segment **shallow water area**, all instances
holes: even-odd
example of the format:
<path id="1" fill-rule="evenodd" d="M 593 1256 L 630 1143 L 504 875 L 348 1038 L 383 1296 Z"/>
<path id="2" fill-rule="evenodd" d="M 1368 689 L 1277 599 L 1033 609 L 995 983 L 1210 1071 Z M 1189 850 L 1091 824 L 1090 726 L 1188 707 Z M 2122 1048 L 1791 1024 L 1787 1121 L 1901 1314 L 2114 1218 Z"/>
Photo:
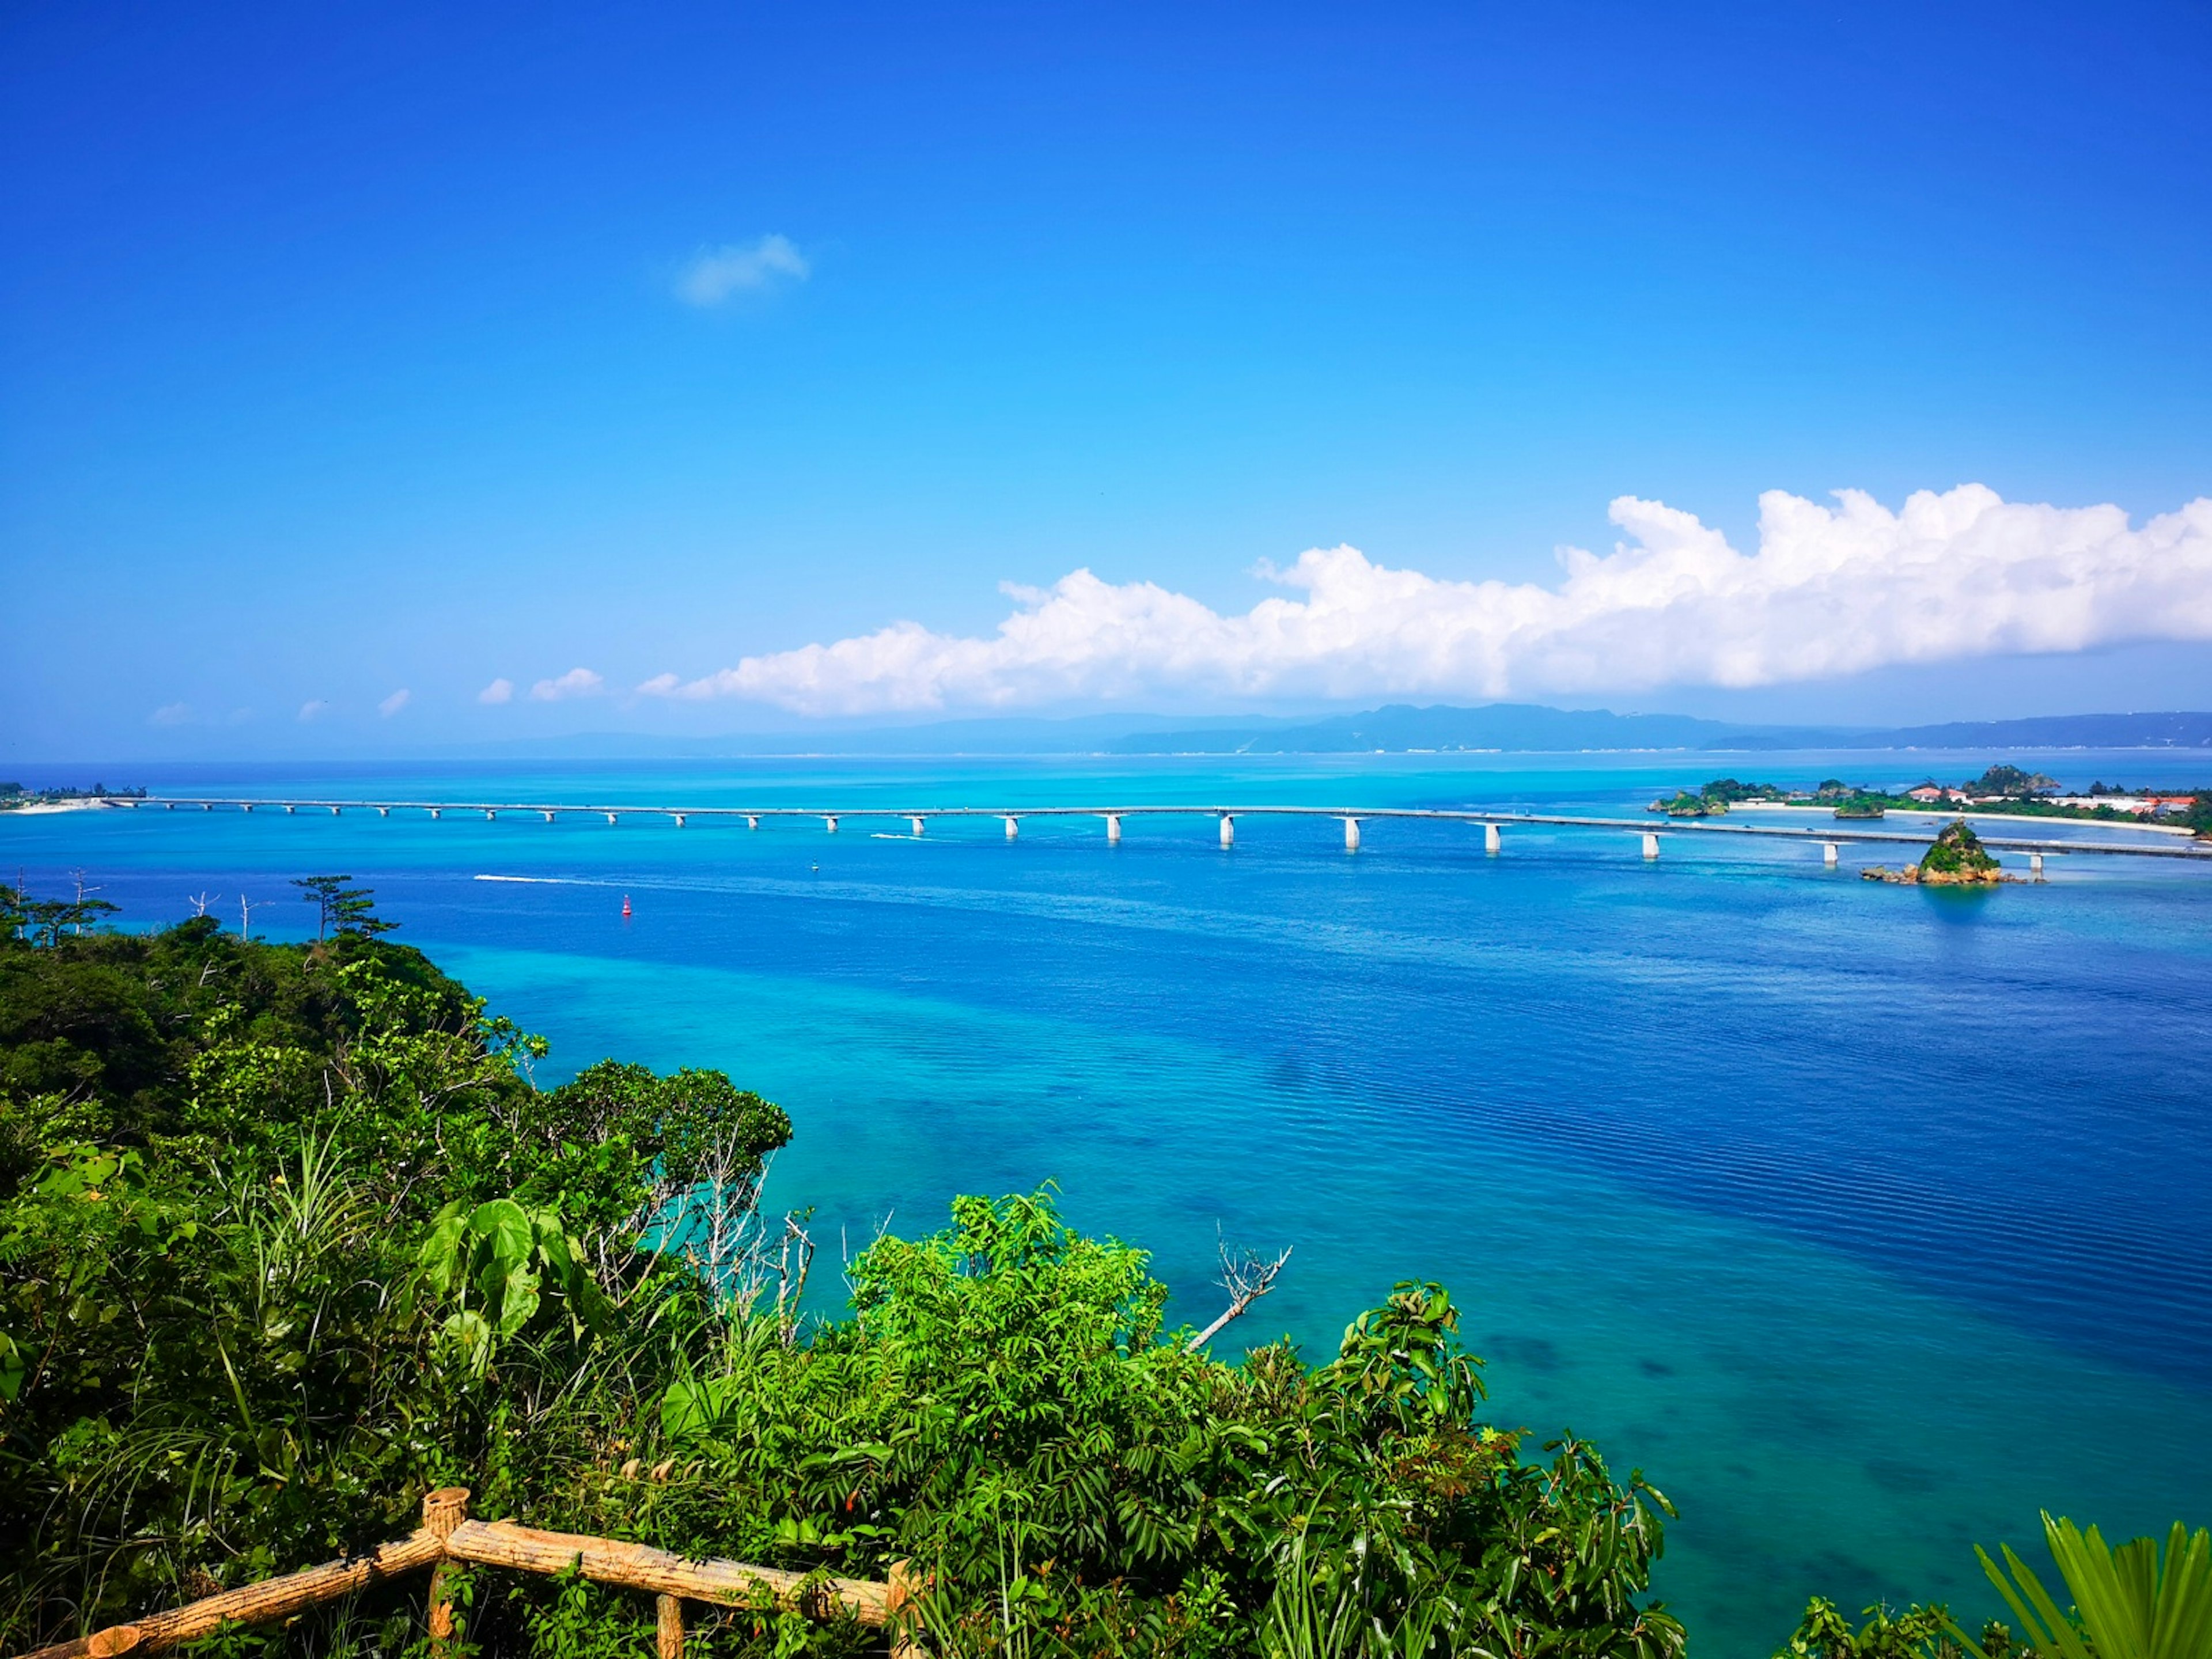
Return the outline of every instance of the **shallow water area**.
<path id="1" fill-rule="evenodd" d="M 2042 1506 L 2128 1534 L 2203 1514 L 2212 1466 L 2212 1139 L 2195 1079 L 2212 1043 L 2212 868 L 2091 857 L 2053 860 L 2047 884 L 1972 894 L 1863 884 L 1858 848 L 1830 871 L 1806 845 L 1676 834 L 1654 864 L 1620 831 L 1514 827 L 1494 857 L 1467 826 L 1382 821 L 1348 854 L 1333 822 L 1247 818 L 1225 852 L 1204 818 L 1133 820 L 1112 849 L 1095 818 L 1030 818 L 1010 843 L 995 819 L 842 825 L 525 818 L 138 811 L 0 817 L 0 855 L 48 891 L 78 867 L 138 926 L 255 900 L 254 931 L 296 935 L 306 913 L 284 879 L 335 869 L 370 884 L 403 933 L 554 1046 L 549 1081 L 603 1055 L 720 1066 L 787 1106 L 798 1133 L 772 1177 L 772 1202 L 813 1206 L 831 1282 L 839 1241 L 941 1225 L 951 1194 L 1060 1182 L 1073 1220 L 1150 1246 L 1182 1320 L 1210 1318 L 1215 1241 L 1296 1251 L 1279 1289 L 1231 1331 L 1232 1346 L 1289 1331 L 1315 1354 L 1400 1278 L 1438 1278 L 1455 1291 L 1501 1423 L 1595 1438 L 1621 1472 L 1638 1465 L 1681 1507 L 1661 1578 L 1703 1653 L 1765 1655 L 1815 1592 L 1845 1605 L 1932 1596 L 1986 1611 L 1972 1543 L 2027 1542 Z M 1655 793 L 1716 775 L 1917 782 L 1932 757 L 1856 755 L 708 763 L 588 768 L 234 769 L 131 776 L 162 792 L 823 807 L 1235 803 L 1463 806 L 1636 815 Z M 1986 757 L 2160 784 L 2202 781 L 2189 755 Z M 1979 769 L 1984 757 L 1943 756 L 1947 775 Z"/>

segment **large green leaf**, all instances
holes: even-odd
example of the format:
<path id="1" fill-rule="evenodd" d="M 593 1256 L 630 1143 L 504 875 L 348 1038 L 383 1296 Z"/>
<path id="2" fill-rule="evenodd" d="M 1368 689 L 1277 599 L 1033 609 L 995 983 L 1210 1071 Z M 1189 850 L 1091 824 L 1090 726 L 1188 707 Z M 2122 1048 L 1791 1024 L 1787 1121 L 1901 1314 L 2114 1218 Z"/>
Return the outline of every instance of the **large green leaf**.
<path id="1" fill-rule="evenodd" d="M 529 1261 L 536 1242 L 536 1231 L 529 1212 L 511 1199 L 499 1198 L 479 1204 L 470 1218 L 470 1231 L 488 1247 L 501 1276 Z"/>
<path id="2" fill-rule="evenodd" d="M 458 1200 L 444 1206 L 434 1218 L 417 1252 L 417 1261 L 425 1280 L 441 1295 L 451 1290 L 465 1256 L 464 1242 L 468 1233 L 469 1223 L 465 1206 Z"/>
<path id="3" fill-rule="evenodd" d="M 2094 1525 L 2084 1532 L 2065 1518 L 2054 1519 L 2046 1512 L 2043 1517 L 2047 1544 L 2074 1602 L 2070 1619 L 2031 1569 L 2007 1546 L 2002 1551 L 2009 1576 L 1984 1551 L 1977 1550 L 1985 1572 L 2021 1624 L 2032 1645 L 2060 1659 L 2212 1659 L 2212 1532 L 2201 1528 L 2192 1535 L 2177 1521 L 2169 1533 L 2162 1568 L 2155 1540 L 2146 1536 L 2112 1548 Z"/>

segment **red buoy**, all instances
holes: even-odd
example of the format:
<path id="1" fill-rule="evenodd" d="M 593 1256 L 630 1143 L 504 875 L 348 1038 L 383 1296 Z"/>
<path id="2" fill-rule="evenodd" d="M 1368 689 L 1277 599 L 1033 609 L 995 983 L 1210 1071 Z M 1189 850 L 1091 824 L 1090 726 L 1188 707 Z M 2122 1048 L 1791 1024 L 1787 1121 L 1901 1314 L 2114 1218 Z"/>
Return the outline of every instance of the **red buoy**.
<path id="1" fill-rule="evenodd" d="M 626 920 L 630 919 L 632 913 L 631 904 L 629 896 L 625 895 L 623 901 L 622 915 Z"/>

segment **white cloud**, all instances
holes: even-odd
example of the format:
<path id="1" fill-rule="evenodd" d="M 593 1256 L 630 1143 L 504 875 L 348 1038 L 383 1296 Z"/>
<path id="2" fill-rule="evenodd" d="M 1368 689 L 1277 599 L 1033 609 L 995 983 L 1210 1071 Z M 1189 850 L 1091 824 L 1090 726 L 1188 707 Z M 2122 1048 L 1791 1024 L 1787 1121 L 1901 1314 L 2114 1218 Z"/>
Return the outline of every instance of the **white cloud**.
<path id="1" fill-rule="evenodd" d="M 1375 563 L 1352 546 L 1306 551 L 1290 568 L 1257 573 L 1304 596 L 1266 599 L 1244 615 L 1226 615 L 1147 581 L 1113 586 L 1079 568 L 1046 591 L 1005 586 L 1019 607 L 988 637 L 951 637 L 904 621 L 866 635 L 755 658 L 689 683 L 664 674 L 639 690 L 682 698 L 744 697 L 812 714 L 982 707 L 1192 690 L 1240 696 L 1431 694 L 1479 697 L 1631 690 L 1680 684 L 1746 687 L 1996 653 L 2066 652 L 2135 640 L 2212 640 L 2212 498 L 2199 498 L 2135 530 L 2117 506 L 2065 508 L 2005 502 L 1984 486 L 1916 493 L 1894 514 L 1858 490 L 1838 491 L 1832 508 L 1778 490 L 1761 495 L 1759 550 L 1747 556 L 1691 514 L 1630 496 L 1612 502 L 1611 519 L 1627 533 L 1609 556 L 1561 548 L 1559 586 L 1441 580 Z"/>
<path id="2" fill-rule="evenodd" d="M 160 707 L 149 716 L 149 723 L 157 726 L 172 727 L 189 724 L 193 720 L 193 711 L 188 703 L 179 702 Z"/>
<path id="3" fill-rule="evenodd" d="M 319 719 L 328 711 L 331 705 L 327 700 L 313 699 L 302 703 L 296 718 L 301 723 L 312 722 Z"/>
<path id="4" fill-rule="evenodd" d="M 603 676 L 585 667 L 575 667 L 556 678 L 541 679 L 533 684 L 530 696 L 535 700 L 550 702 L 573 697 L 599 695 L 604 686 Z"/>
<path id="5" fill-rule="evenodd" d="M 410 690 L 404 688 L 395 691 L 378 704 L 378 711 L 380 716 L 389 718 L 396 714 L 407 705 L 410 698 Z"/>
<path id="6" fill-rule="evenodd" d="M 515 688 L 512 681 L 503 677 L 495 678 L 477 694 L 477 700 L 481 704 L 497 705 L 509 702 L 513 698 Z"/>
<path id="7" fill-rule="evenodd" d="M 767 290 L 781 280 L 805 281 L 811 272 L 809 262 L 786 236 L 769 234 L 752 243 L 702 249 L 678 270 L 675 291 L 679 298 L 694 307 L 710 307 L 722 304 L 735 294 Z"/>

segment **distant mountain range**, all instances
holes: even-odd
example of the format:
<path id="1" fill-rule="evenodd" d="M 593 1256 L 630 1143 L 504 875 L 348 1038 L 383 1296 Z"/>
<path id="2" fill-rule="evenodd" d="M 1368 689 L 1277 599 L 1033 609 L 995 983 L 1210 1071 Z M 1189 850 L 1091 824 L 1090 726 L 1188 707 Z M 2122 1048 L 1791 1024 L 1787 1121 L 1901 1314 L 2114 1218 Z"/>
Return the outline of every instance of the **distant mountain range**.
<path id="1" fill-rule="evenodd" d="M 2212 713 L 2184 712 L 2060 716 L 1872 729 L 1747 726 L 1674 715 L 1622 715 L 1602 710 L 1564 711 L 1540 705 L 1498 703 L 1475 708 L 1398 706 L 1303 724 L 1276 723 L 1243 730 L 1221 726 L 1131 734 L 1108 746 L 1109 752 L 1125 754 L 1213 753 L 1344 753 L 1370 751 L 1777 750 L 1796 749 L 2212 748 Z"/>
<path id="2" fill-rule="evenodd" d="M 1759 726 L 1668 714 L 1619 714 L 1601 709 L 1565 710 L 1536 704 L 1497 703 L 1477 707 L 1393 705 L 1358 714 L 1316 719 L 1226 716 L 1202 720 L 1158 715 L 1102 714 L 1066 719 L 988 718 L 869 729 L 835 728 L 692 738 L 630 733 L 588 733 L 501 744 L 488 752 L 597 758 L 728 757 L 748 756 L 909 756 L 1330 754 L 1391 752 L 1772 751 L 1784 750 L 2212 749 L 2212 712 L 2087 714 L 1880 728 Z"/>
<path id="3" fill-rule="evenodd" d="M 1741 728 L 1717 721 L 1668 714 L 1618 714 L 1604 710 L 1571 711 L 1530 704 L 1498 703 L 1474 708 L 1398 705 L 1302 724 L 1278 722 L 1241 729 L 1223 726 L 1132 734 L 1106 746 L 1109 752 L 1126 754 L 1214 753 L 1346 753 L 1374 751 L 1679 750 L 1721 746 Z"/>

